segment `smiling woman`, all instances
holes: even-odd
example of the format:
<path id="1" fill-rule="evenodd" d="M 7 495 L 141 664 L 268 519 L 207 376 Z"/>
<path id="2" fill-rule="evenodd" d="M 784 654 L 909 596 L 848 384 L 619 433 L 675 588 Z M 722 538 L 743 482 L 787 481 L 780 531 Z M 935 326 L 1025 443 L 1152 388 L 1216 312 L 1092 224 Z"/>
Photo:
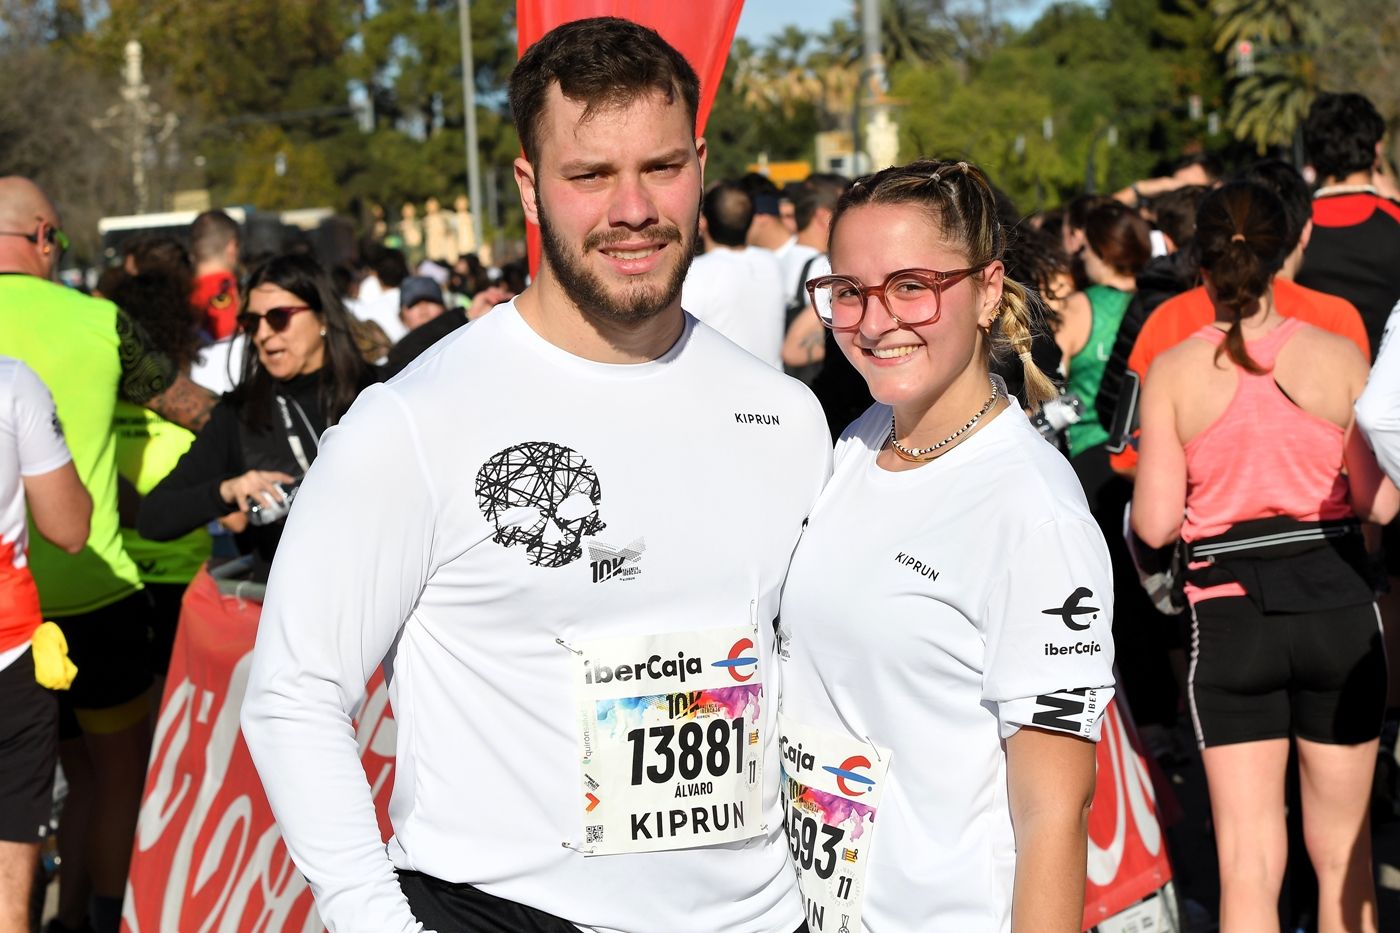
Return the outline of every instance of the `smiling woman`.
<path id="1" fill-rule="evenodd" d="M 1054 391 L 1029 356 L 1034 300 L 1002 269 L 1006 238 L 986 176 L 968 163 L 923 161 L 858 179 L 837 205 L 831 226 L 831 273 L 808 284 L 814 308 L 877 401 L 837 441 L 834 474 L 810 518 L 788 573 L 780 614 L 786 639 L 783 734 L 821 751 L 818 768 L 785 759 L 794 858 L 807 902 L 848 918 L 850 929 L 914 929 L 952 933 L 1078 933 L 1082 917 L 1088 805 L 1094 789 L 1094 748 L 1101 716 L 1113 694 L 1112 589 L 1108 552 L 1069 464 L 1038 433 L 988 368 L 991 354 L 1009 350 L 1022 362 L 1032 405 Z M 821 815 L 823 840 L 846 847 L 839 865 L 813 853 L 812 814 Z"/>
<path id="2" fill-rule="evenodd" d="M 172 472 L 145 497 L 138 522 L 139 533 L 153 540 L 168 540 L 217 519 L 239 532 L 252 520 L 251 543 L 255 559 L 254 579 L 264 580 L 280 535 L 290 491 L 315 458 L 320 435 L 343 415 L 363 387 L 376 380 L 374 370 L 363 362 L 353 340 L 350 320 L 324 270 L 309 256 L 286 255 L 273 258 L 253 270 L 243 290 L 246 302 L 237 322 L 247 337 L 240 386 L 217 405 L 208 424 Z"/>

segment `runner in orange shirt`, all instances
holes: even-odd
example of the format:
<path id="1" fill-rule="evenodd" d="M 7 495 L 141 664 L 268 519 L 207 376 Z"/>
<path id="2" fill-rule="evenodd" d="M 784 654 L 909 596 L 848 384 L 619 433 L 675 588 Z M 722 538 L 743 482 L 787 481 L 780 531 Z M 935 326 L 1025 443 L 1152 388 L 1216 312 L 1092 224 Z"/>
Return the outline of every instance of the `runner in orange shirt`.
<path id="1" fill-rule="evenodd" d="M 1275 159 L 1256 165 L 1246 176 L 1271 188 L 1284 202 L 1289 237 L 1295 244 L 1274 282 L 1274 298 L 1279 314 L 1298 319 L 1351 340 L 1370 359 L 1370 343 L 1363 320 L 1354 305 L 1344 299 L 1298 285 L 1293 279 L 1301 265 L 1311 232 L 1311 201 L 1306 184 L 1295 168 Z M 1121 474 L 1134 476 L 1137 462 L 1137 403 L 1140 384 L 1154 359 L 1215 319 L 1213 306 L 1204 286 L 1199 286 L 1163 303 L 1148 319 L 1133 346 L 1109 442 L 1111 466 Z"/>

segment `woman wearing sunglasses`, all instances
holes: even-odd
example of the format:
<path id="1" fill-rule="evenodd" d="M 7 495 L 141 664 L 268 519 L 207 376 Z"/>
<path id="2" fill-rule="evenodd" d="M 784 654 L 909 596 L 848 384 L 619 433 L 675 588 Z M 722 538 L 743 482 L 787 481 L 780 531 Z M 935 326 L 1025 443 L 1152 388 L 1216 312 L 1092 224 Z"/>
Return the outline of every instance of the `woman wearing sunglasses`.
<path id="1" fill-rule="evenodd" d="M 239 386 L 220 401 L 209 422 L 174 470 L 147 495 L 141 508 L 138 531 L 151 540 L 168 540 L 221 517 L 237 531 L 245 531 L 255 559 L 254 580 L 264 581 L 281 532 L 289 487 L 298 482 L 315 458 L 319 436 L 344 415 L 360 390 L 376 380 L 376 371 L 361 358 L 352 335 L 352 321 L 336 295 L 331 280 L 314 258 L 291 254 L 271 258 L 253 270 L 244 288 L 244 308 L 237 321 L 246 338 Z"/>
<path id="2" fill-rule="evenodd" d="M 965 162 L 920 161 L 865 177 L 842 196 L 832 221 L 831 274 L 808 283 L 813 306 L 877 401 L 837 441 L 834 475 L 814 509 L 790 569 L 782 603 L 780 656 L 785 658 L 781 729 L 788 836 L 805 898 L 851 930 L 1079 933 L 1083 910 L 1088 806 L 1094 791 L 1095 739 L 1112 690 L 1111 572 L 1107 550 L 1070 465 L 1035 430 L 1021 409 L 1055 393 L 1030 356 L 1033 297 L 1003 274 L 1005 235 L 986 176 Z M 988 369 L 991 356 L 1003 351 L 1020 360 L 1030 398 L 1014 401 Z"/>

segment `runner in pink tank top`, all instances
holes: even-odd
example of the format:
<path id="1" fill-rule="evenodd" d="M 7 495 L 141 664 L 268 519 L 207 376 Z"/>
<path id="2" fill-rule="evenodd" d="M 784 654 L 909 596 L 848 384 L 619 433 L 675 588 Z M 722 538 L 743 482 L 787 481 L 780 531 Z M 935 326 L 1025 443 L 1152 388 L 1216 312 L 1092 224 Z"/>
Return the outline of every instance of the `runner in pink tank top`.
<path id="1" fill-rule="evenodd" d="M 1273 368 L 1280 351 L 1298 331 L 1311 326 L 1297 319 L 1287 319 L 1272 332 L 1247 344 L 1250 357 L 1266 371 L 1258 375 L 1236 365 L 1238 385 L 1226 412 L 1186 444 L 1187 496 L 1181 536 L 1188 544 L 1222 534 L 1241 522 L 1285 516 L 1307 523 L 1353 517 L 1347 482 L 1343 473 L 1344 429 L 1302 409 L 1286 395 L 1274 378 Z M 1187 583 L 1187 596 L 1193 604 L 1208 598 L 1246 595 L 1239 583 L 1203 588 Z M 1217 347 L 1225 342 L 1226 332 L 1208 324 L 1192 336 Z"/>
<path id="2" fill-rule="evenodd" d="M 1387 686 L 1386 666 L 1359 522 L 1392 518 L 1400 496 L 1380 478 L 1373 455 L 1350 429 L 1352 406 L 1365 381 L 1367 363 L 1354 345 L 1298 321 L 1281 318 L 1273 303 L 1272 281 L 1283 261 L 1283 206 L 1271 190 L 1237 181 L 1206 195 L 1197 214 L 1197 248 L 1217 321 L 1156 359 L 1144 382 L 1139 470 L 1133 499 L 1132 530 L 1150 549 L 1185 541 L 1193 619 L 1188 698 L 1209 786 L 1221 875 L 1220 933 L 1277 929 L 1277 903 L 1288 852 L 1283 783 L 1291 744 L 1295 740 L 1301 772 L 1303 830 L 1318 879 L 1318 930 L 1376 932 L 1377 918 L 1370 862 L 1369 797 Z"/>

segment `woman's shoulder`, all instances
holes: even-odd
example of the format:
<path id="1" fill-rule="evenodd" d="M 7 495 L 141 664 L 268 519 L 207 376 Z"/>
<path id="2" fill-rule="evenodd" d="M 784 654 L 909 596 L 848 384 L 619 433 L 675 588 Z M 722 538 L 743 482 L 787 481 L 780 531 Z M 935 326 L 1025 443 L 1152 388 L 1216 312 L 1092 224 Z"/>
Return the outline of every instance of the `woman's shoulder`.
<path id="1" fill-rule="evenodd" d="M 1015 525 L 1027 532 L 1047 523 L 1059 521 L 1093 521 L 1082 486 L 1072 467 L 1063 454 L 1040 435 L 1021 411 L 1009 407 L 989 428 L 1001 423 L 997 443 L 987 445 L 976 463 L 969 463 L 969 467 L 978 473 L 982 481 L 996 486 L 994 500 L 1006 513 L 1015 517 Z"/>

